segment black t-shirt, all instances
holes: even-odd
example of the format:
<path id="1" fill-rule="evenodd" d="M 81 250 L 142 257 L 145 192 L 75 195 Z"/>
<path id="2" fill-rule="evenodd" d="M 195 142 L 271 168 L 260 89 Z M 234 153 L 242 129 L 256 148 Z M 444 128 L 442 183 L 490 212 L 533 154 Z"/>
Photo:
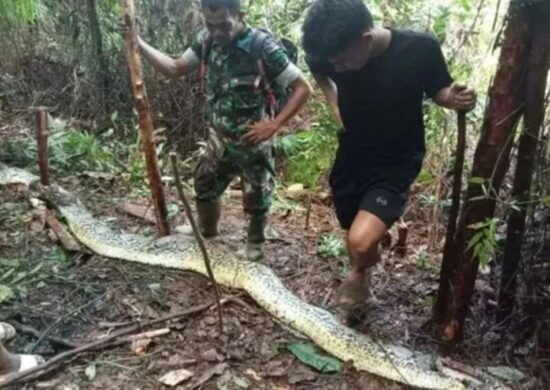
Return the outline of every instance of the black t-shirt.
<path id="1" fill-rule="evenodd" d="M 389 46 L 381 55 L 369 61 L 362 70 L 336 73 L 330 63 L 324 63 L 308 58 L 307 62 L 312 72 L 329 77 L 335 82 L 338 88 L 338 103 L 345 129 L 341 139 L 341 147 L 348 156 L 373 166 L 399 165 L 407 160 L 422 158 L 425 152 L 422 102 L 425 96 L 432 98 L 443 88 L 452 84 L 452 79 L 449 73 L 438 41 L 432 35 L 401 30 L 392 30 L 392 37 Z"/>

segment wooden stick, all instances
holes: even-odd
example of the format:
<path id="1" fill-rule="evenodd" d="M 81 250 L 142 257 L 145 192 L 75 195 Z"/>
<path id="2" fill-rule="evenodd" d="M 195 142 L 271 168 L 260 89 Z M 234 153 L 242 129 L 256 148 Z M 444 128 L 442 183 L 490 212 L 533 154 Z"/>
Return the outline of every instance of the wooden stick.
<path id="1" fill-rule="evenodd" d="M 129 342 L 139 341 L 140 340 L 147 339 L 151 339 L 153 338 L 162 336 L 170 333 L 170 329 L 168 328 L 163 328 L 161 329 L 155 330 L 136 334 L 124 337 L 122 340 Z"/>
<path id="2" fill-rule="evenodd" d="M 463 176 L 465 152 L 466 146 L 466 112 L 460 110 L 457 114 L 457 123 L 458 137 L 455 155 L 455 163 L 453 175 L 452 202 L 450 214 L 450 222 L 449 227 L 451 228 L 454 241 L 457 228 L 458 216 L 461 199 L 462 176 Z M 450 225 L 451 223 L 455 226 Z"/>
<path id="3" fill-rule="evenodd" d="M 398 239 L 395 245 L 395 252 L 398 257 L 405 257 L 407 252 L 407 245 L 408 227 L 405 222 L 401 219 L 400 219 L 398 227 Z"/>
<path id="4" fill-rule="evenodd" d="M 254 309 L 239 298 L 242 294 L 235 295 L 231 295 L 227 296 L 221 300 L 221 304 L 223 305 L 229 302 L 232 302 L 240 305 L 248 309 L 252 313 L 256 313 L 256 310 Z M 102 328 L 119 328 L 136 324 L 138 322 L 135 320 L 131 321 L 119 322 L 98 322 L 98 326 Z"/>
<path id="5" fill-rule="evenodd" d="M 386 231 L 381 241 L 382 245 L 384 248 L 388 248 L 391 247 L 392 243 L 392 237 L 389 231 Z"/>
<path id="6" fill-rule="evenodd" d="M 78 313 L 82 310 L 96 303 L 105 297 L 109 293 L 105 293 L 82 305 L 61 317 L 57 318 L 38 338 L 34 343 L 27 348 L 26 353 L 32 353 L 39 344 L 50 335 L 50 334 L 56 327 L 64 322 L 71 317 Z"/>
<path id="7" fill-rule="evenodd" d="M 177 157 L 175 152 L 171 152 L 170 157 L 172 164 L 174 175 L 174 179 L 178 194 L 184 206 L 185 211 L 192 228 L 197 243 L 202 253 L 208 275 L 213 285 L 218 309 L 219 325 L 220 334 L 223 334 L 223 322 L 218 285 L 214 277 L 211 267 L 211 263 L 202 235 L 199 230 L 193 217 L 191 207 L 183 190 L 177 165 Z"/>
<path id="8" fill-rule="evenodd" d="M 103 328 L 119 328 L 136 324 L 138 322 L 134 320 L 134 321 L 114 322 L 103 322 L 103 321 L 98 323 L 98 327 Z"/>
<path id="9" fill-rule="evenodd" d="M 49 371 L 58 364 L 74 356 L 79 354 L 104 348 L 116 340 L 116 345 L 122 342 L 120 339 L 133 333 L 147 326 L 151 326 L 207 310 L 212 306 L 212 302 L 197 306 L 180 313 L 169 315 L 156 320 L 152 320 L 137 324 L 129 328 L 118 331 L 100 340 L 95 341 L 57 355 L 51 359 L 37 366 L 15 374 L 8 375 L 0 384 L 0 388 L 4 388 L 19 382 L 31 376 L 38 377 Z M 224 304 L 227 302 L 223 300 L 219 304 Z"/>
<path id="10" fill-rule="evenodd" d="M 58 221 L 53 212 L 46 210 L 46 222 L 48 226 L 52 229 L 64 248 L 69 251 L 77 252 L 81 250 L 80 245 L 73 238 L 66 228 Z"/>
<path id="11" fill-rule="evenodd" d="M 309 230 L 310 218 L 311 214 L 312 202 L 312 197 L 311 190 L 308 190 L 307 199 L 307 208 L 305 222 L 305 227 L 304 227 L 306 231 Z"/>
<path id="12" fill-rule="evenodd" d="M 150 206 L 132 204 L 130 203 L 126 203 L 118 207 L 123 211 L 135 217 L 145 220 L 150 223 L 155 224 L 155 217 L 151 211 Z"/>
<path id="13" fill-rule="evenodd" d="M 47 336 L 46 339 L 52 344 L 60 347 L 72 349 L 80 347 L 80 344 L 61 338 L 53 336 Z M 16 322 L 10 321 L 10 324 L 13 325 L 16 330 L 22 333 L 28 334 L 33 336 L 37 338 L 41 337 L 42 333 L 34 328 L 27 325 L 21 324 Z"/>
<path id="14" fill-rule="evenodd" d="M 38 163 L 40 172 L 40 176 L 41 184 L 45 186 L 49 185 L 48 153 L 48 113 L 44 107 L 38 107 L 35 114 L 36 122 L 36 134 L 38 145 Z"/>
<path id="15" fill-rule="evenodd" d="M 78 347 L 60 354 L 40 365 L 17 374 L 8 375 L 4 382 L 0 382 L 0 388 L 6 387 L 36 373 L 39 373 L 35 376 L 38 377 L 44 374 L 54 367 L 54 365 L 77 354 L 96 350 L 110 348 L 146 339 L 162 336 L 170 333 L 170 329 L 164 328 L 147 332 L 132 334 L 113 340 L 111 336 L 105 338 L 95 342 Z M 24 376 L 21 378 L 16 378 L 19 376 Z"/>
<path id="16" fill-rule="evenodd" d="M 453 173 L 452 202 L 447 229 L 446 242 L 445 246 L 447 250 L 451 250 L 447 245 L 453 246 L 455 241 L 455 236 L 457 228 L 459 209 L 460 209 L 462 180 L 464 165 L 464 160 L 466 144 L 466 116 L 465 112 L 459 111 L 457 114 L 457 124 L 458 136 L 455 154 L 455 163 Z"/>
<path id="17" fill-rule="evenodd" d="M 459 215 L 461 200 L 461 195 L 462 179 L 464 167 L 464 160 L 466 145 L 466 113 L 462 111 L 457 111 L 457 127 L 458 135 L 455 153 L 455 162 L 453 172 L 452 202 L 448 220 L 445 242 L 443 250 L 443 260 L 440 273 L 440 286 L 437 299 L 433 309 L 433 315 L 436 322 L 440 322 L 444 314 L 447 310 L 446 305 L 449 303 L 444 299 L 440 297 L 443 283 L 448 283 L 452 272 L 454 265 L 444 259 L 449 259 L 454 258 L 452 254 L 459 250 L 457 247 L 457 229 L 460 224 Z"/>
<path id="18" fill-rule="evenodd" d="M 477 384 L 482 384 L 482 381 L 491 377 L 480 370 L 475 368 L 456 361 L 454 361 L 448 358 L 442 358 L 441 363 L 443 367 L 443 370 L 448 367 L 450 369 L 458 372 L 468 376 L 470 380 L 474 380 L 478 382 Z"/>
<path id="19" fill-rule="evenodd" d="M 140 60 L 133 0 L 122 0 L 123 10 L 123 19 L 128 31 L 126 38 L 126 49 L 134 99 L 134 104 L 138 113 L 138 119 L 141 130 L 142 140 L 142 146 L 144 151 L 146 168 L 155 209 L 158 233 L 161 237 L 169 234 L 169 227 L 167 219 L 167 211 L 159 166 L 156 153 L 154 130 L 145 85 L 143 79 L 141 62 Z"/>

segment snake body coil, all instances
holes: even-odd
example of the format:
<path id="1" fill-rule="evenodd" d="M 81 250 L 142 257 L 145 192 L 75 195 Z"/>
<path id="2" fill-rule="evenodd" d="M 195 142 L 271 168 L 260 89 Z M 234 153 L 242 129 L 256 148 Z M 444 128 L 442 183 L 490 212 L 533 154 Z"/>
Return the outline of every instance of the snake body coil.
<path id="1" fill-rule="evenodd" d="M 395 355 L 370 337 L 355 331 L 341 324 L 331 313 L 302 301 L 288 290 L 270 268 L 264 265 L 236 259 L 232 254 L 211 243 L 208 249 L 211 257 L 213 272 L 217 282 L 227 287 L 244 290 L 263 308 L 280 321 L 304 334 L 327 352 L 345 361 L 352 360 L 356 369 L 366 371 L 376 375 L 415 387 L 433 389 L 461 389 L 465 387 L 461 383 L 440 373 L 419 368 L 414 362 Z M 43 195 L 54 204 L 66 220 L 72 232 L 80 242 L 94 252 L 105 257 L 130 261 L 151 265 L 193 271 L 207 276 L 203 260 L 197 245 L 191 241 L 182 246 L 174 245 L 168 248 L 158 245 L 144 237 L 116 232 L 104 223 L 94 218 L 77 197 L 56 186 L 41 189 Z M 20 183 L 29 185 L 37 180 L 35 176 L 21 169 L 0 166 L 0 185 Z"/>

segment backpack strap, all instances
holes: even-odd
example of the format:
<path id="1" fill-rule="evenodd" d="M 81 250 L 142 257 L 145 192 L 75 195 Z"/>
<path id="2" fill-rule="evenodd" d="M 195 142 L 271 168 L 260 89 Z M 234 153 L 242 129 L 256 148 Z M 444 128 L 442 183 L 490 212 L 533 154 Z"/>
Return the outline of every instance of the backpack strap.
<path id="1" fill-rule="evenodd" d="M 205 82 L 208 70 L 207 59 L 212 46 L 212 40 L 209 32 L 206 31 L 203 38 L 202 43 L 201 53 L 200 76 L 200 88 L 203 95 L 205 94 Z"/>
<path id="2" fill-rule="evenodd" d="M 263 55 L 263 50 L 266 40 L 272 35 L 267 31 L 263 29 L 257 28 L 253 30 L 253 35 L 251 44 L 250 49 L 250 53 L 254 60 L 262 59 Z"/>
<path id="3" fill-rule="evenodd" d="M 274 119 L 277 107 L 277 100 L 268 78 L 263 57 L 263 51 L 266 41 L 271 35 L 270 33 L 262 29 L 254 29 L 250 51 L 251 56 L 256 63 L 257 70 L 259 75 L 254 84 L 256 89 L 262 89 L 266 92 L 268 100 L 269 116 Z M 207 30 L 202 41 L 200 72 L 200 83 L 201 93 L 205 94 L 205 82 L 208 71 L 208 66 L 207 59 L 212 47 L 212 41 L 210 33 Z"/>
<path id="4" fill-rule="evenodd" d="M 272 120 L 275 116 L 277 105 L 277 100 L 274 92 L 268 79 L 264 61 L 263 60 L 263 51 L 266 40 L 272 35 L 268 32 L 261 29 L 254 29 L 250 51 L 252 57 L 256 64 L 259 76 L 256 80 L 255 85 L 257 89 L 261 88 L 266 91 L 268 102 L 269 114 Z"/>

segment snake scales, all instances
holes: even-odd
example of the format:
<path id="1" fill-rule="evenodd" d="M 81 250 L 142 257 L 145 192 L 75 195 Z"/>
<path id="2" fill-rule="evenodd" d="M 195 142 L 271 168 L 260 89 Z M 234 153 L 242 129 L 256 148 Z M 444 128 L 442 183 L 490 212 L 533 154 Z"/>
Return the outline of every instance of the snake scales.
<path id="1" fill-rule="evenodd" d="M 288 291 L 271 269 L 262 264 L 238 260 L 230 253 L 212 244 L 209 248 L 214 276 L 218 283 L 231 288 L 244 290 L 263 308 L 280 321 L 304 334 L 327 352 L 345 361 L 353 360 L 354 368 L 415 387 L 433 389 L 459 389 L 464 388 L 463 384 L 438 372 L 421 369 L 414 362 L 398 356 L 367 335 L 361 334 L 343 325 L 329 312 L 304 302 Z M 202 256 L 196 244 L 190 243 L 183 248 L 158 246 L 144 237 L 116 232 L 104 223 L 94 218 L 76 196 L 57 186 L 51 186 L 47 188 L 40 188 L 41 194 L 51 201 L 66 220 L 71 231 L 82 244 L 101 256 L 157 266 L 188 270 L 207 275 Z M 21 169 L 0 166 L 0 185 L 20 183 L 30 185 L 37 181 L 37 177 Z"/>

